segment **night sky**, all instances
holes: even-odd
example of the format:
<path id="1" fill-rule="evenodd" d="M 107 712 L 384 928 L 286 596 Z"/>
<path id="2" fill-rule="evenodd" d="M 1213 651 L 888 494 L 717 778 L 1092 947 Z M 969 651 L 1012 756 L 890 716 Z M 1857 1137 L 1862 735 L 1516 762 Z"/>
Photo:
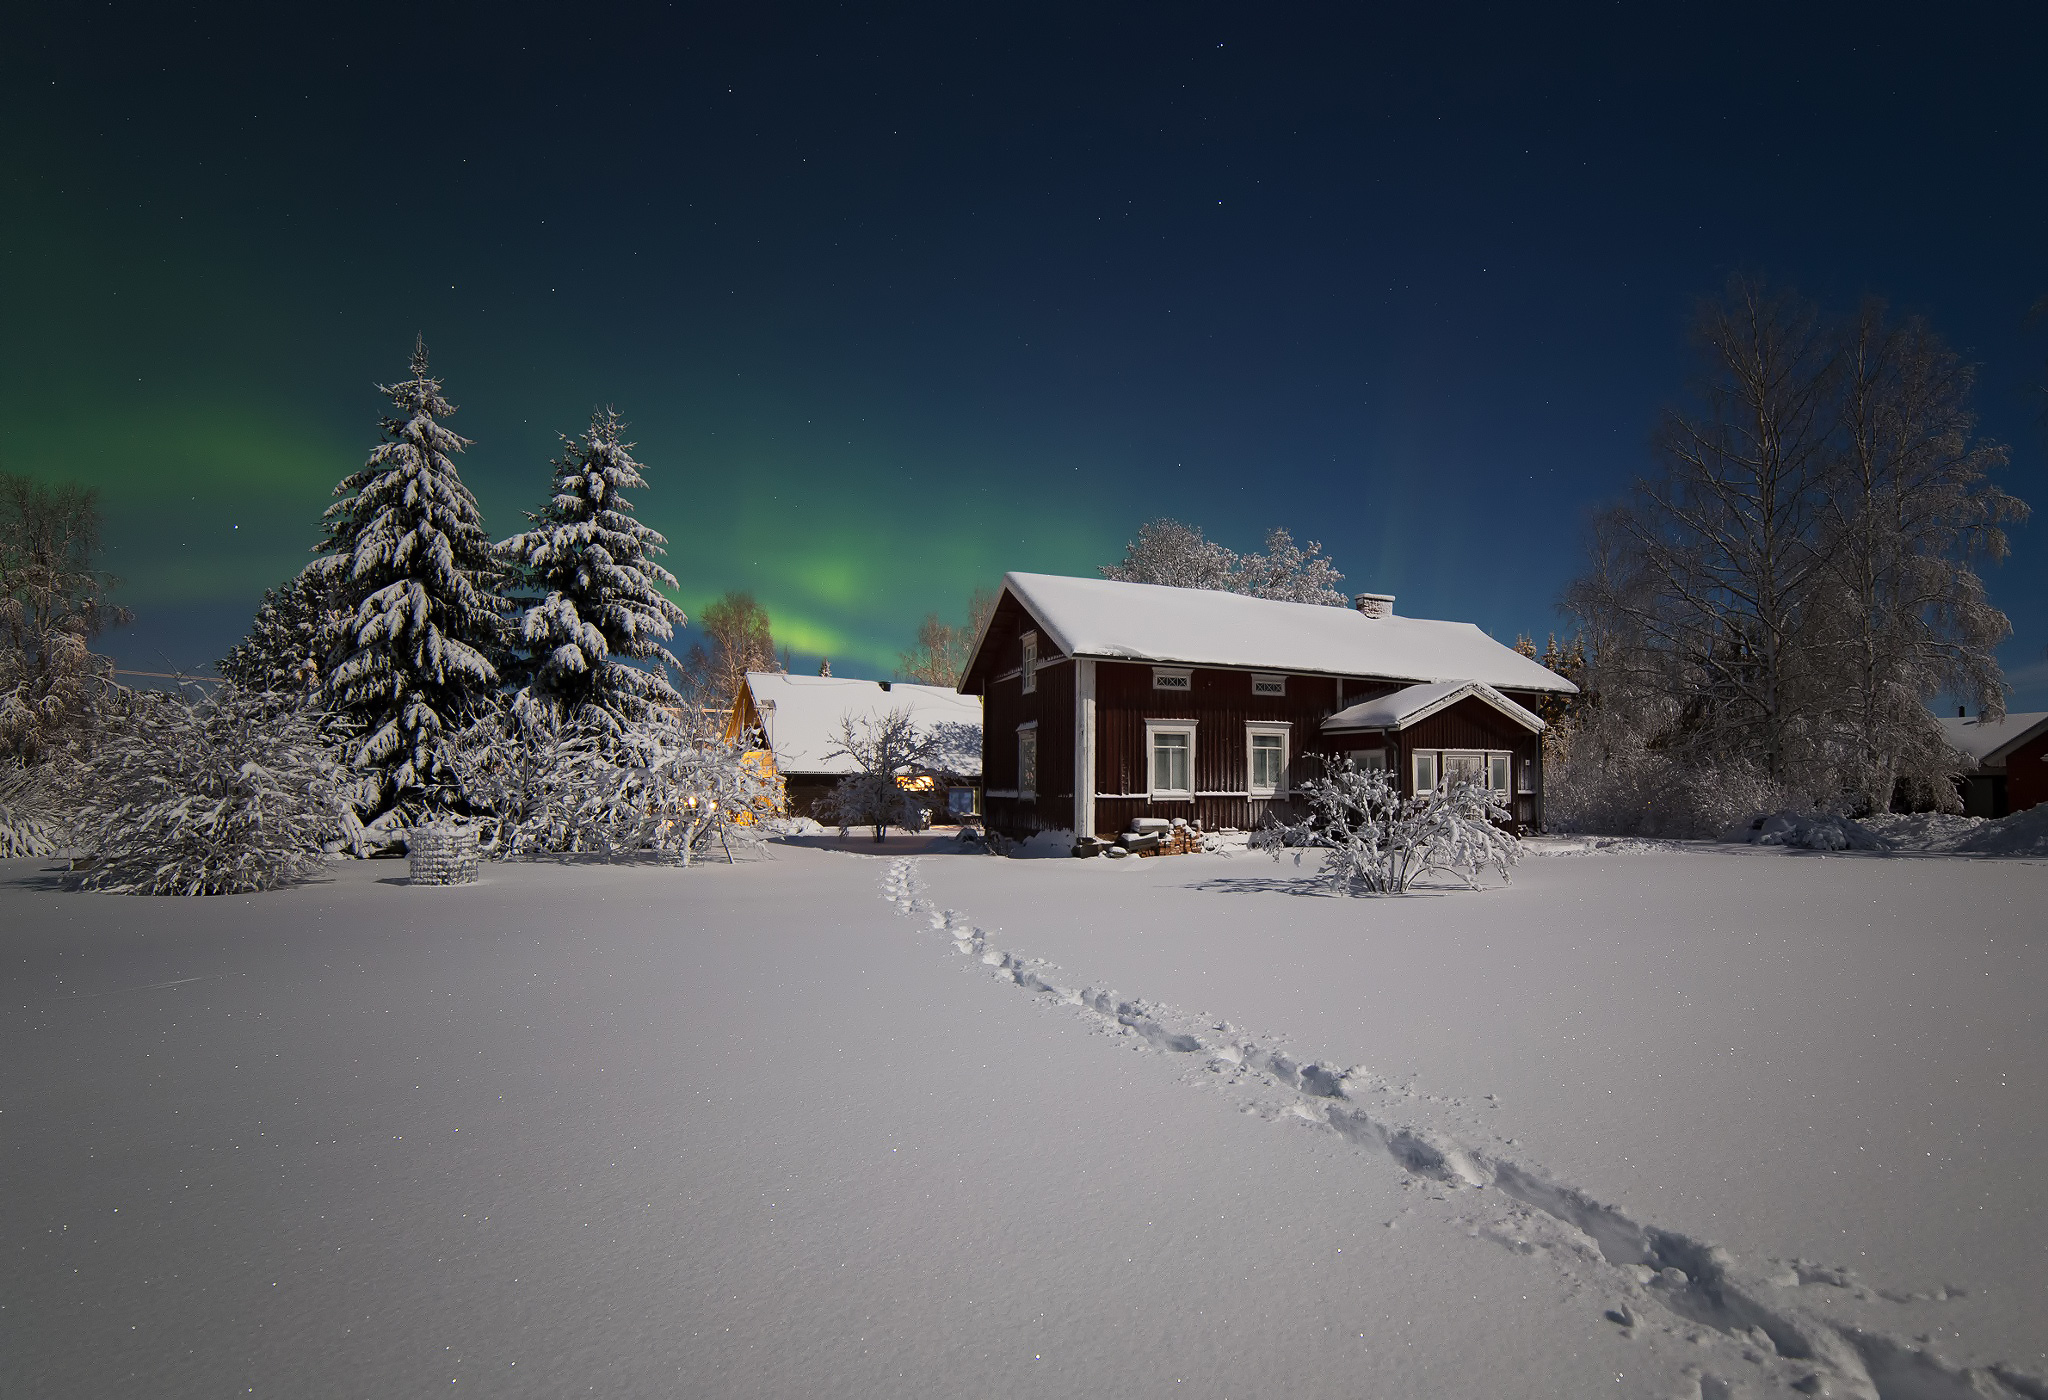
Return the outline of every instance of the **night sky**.
<path id="1" fill-rule="evenodd" d="M 1354 589 L 1394 592 L 1404 613 L 1473 620 L 1500 638 L 1554 630 L 1587 512 L 1645 469 L 1656 415 L 1683 392 L 1691 308 L 1740 269 L 1789 283 L 1843 310 L 1867 292 L 1924 315 L 1979 366 L 1982 427 L 2014 448 L 2004 485 L 2048 512 L 2039 397 L 2048 333 L 2025 313 L 2048 289 L 2042 10 L 1627 6 L 1549 14 L 1546 7 L 844 7 L 197 7 L 69 4 L 11 13 L 0 60 L 0 468 L 101 488 L 112 566 L 138 622 L 108 644 L 127 667 L 199 668 L 239 638 L 262 591 L 302 566 L 333 484 L 373 446 L 382 396 L 422 332 L 474 448 L 459 463 L 499 538 L 545 493 L 554 441 L 609 403 L 630 418 L 650 480 L 641 515 L 667 534 L 685 608 L 742 587 L 768 605 L 779 640 L 845 674 L 887 676 L 925 611 L 961 614 L 968 592 L 1011 569 L 1091 573 L 1151 515 L 1177 515 L 1246 550 L 1274 523 L 1323 541 Z M 2003 654 L 2020 708 L 2048 706 L 2048 514 L 1987 579 L 2017 630 Z"/>

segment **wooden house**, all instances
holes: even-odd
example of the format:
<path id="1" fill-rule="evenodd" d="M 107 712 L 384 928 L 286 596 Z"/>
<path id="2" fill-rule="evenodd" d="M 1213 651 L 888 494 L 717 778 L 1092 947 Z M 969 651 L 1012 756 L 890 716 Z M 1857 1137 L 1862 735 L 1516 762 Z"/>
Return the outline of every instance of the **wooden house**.
<path id="1" fill-rule="evenodd" d="M 1995 721 L 1960 710 L 1954 718 L 1940 717 L 1940 723 L 1948 743 L 1971 762 L 1960 783 L 1967 815 L 1997 818 L 2029 809 L 2048 801 L 2048 712 L 2009 713 Z"/>
<path id="2" fill-rule="evenodd" d="M 854 761 L 839 750 L 845 721 L 874 722 L 894 710 L 907 709 L 921 730 L 950 726 L 956 752 L 949 756 L 945 774 L 902 774 L 898 783 L 940 817 L 978 812 L 980 757 L 976 740 L 983 719 L 980 701 L 944 687 L 838 677 L 749 672 L 728 714 L 722 738 L 764 755 L 770 772 L 782 782 L 786 812 L 809 816 L 813 804 L 841 778 L 857 771 Z"/>
<path id="3" fill-rule="evenodd" d="M 1294 811 L 1293 786 L 1332 758 L 1387 768 L 1403 792 L 1427 789 L 1458 775 L 1481 777 L 1502 793 L 1519 823 L 1534 828 L 1543 822 L 1540 697 L 1576 692 L 1570 682 L 1467 624 L 1396 616 L 1391 595 L 1361 594 L 1353 608 L 1281 602 L 1228 593 L 1012 572 L 974 648 L 960 688 L 984 702 L 984 797 L 990 826 L 1016 837 L 1051 828 L 1112 837 L 1140 817 L 1184 817 L 1210 828 L 1256 829 L 1269 816 Z"/>

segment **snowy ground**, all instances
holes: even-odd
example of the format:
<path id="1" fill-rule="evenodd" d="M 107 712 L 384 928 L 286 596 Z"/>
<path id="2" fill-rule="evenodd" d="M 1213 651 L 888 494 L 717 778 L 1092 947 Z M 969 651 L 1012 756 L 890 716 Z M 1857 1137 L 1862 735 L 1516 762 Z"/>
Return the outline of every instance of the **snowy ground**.
<path id="1" fill-rule="evenodd" d="M 1360 902 L 1303 895 L 1294 868 L 1244 854 L 1140 861 L 1002 860 L 899 837 L 873 855 L 792 846 L 739 868 L 494 867 L 476 889 L 411 889 L 394 862 L 340 865 L 330 883 L 243 901 L 60 894 L 32 861 L 0 864 L 0 1164 L 0 1395 L 411 1395 L 460 1389 L 519 1395 L 1881 1395 L 2048 1395 L 2048 1073 L 2048 861 L 1712 848 L 1627 849 L 1526 860 L 1512 888 Z"/>

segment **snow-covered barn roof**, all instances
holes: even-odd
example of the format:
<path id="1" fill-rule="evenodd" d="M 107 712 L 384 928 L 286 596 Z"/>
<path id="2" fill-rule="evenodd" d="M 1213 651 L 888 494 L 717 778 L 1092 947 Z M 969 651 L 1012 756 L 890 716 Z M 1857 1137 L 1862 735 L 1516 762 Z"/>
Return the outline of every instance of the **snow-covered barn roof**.
<path id="1" fill-rule="evenodd" d="M 1311 674 L 1378 677 L 1426 682 L 1475 681 L 1499 688 L 1574 693 L 1573 684 L 1467 623 L 1392 616 L 1369 617 L 1355 609 L 1263 599 L 1238 594 L 1098 579 L 1010 572 L 1003 582 L 1065 655 Z"/>
<path id="2" fill-rule="evenodd" d="M 1530 732 L 1541 732 L 1546 726 L 1540 717 L 1486 685 L 1474 682 L 1442 682 L 1407 687 L 1386 695 L 1348 707 L 1329 716 L 1320 727 L 1327 732 L 1403 730 L 1467 698 L 1480 700 Z"/>
<path id="3" fill-rule="evenodd" d="M 921 731 L 943 724 L 970 726 L 975 732 L 973 743 L 948 746 L 959 751 L 948 766 L 968 777 L 980 774 L 981 699 L 943 687 L 848 678 L 748 672 L 746 684 L 780 773 L 841 775 L 855 771 L 856 765 L 847 756 L 830 757 L 840 744 L 843 720 L 871 721 L 906 707 Z"/>
<path id="4" fill-rule="evenodd" d="M 1980 767 L 2001 767 L 2007 753 L 2048 727 L 2048 712 L 2007 713 L 2002 719 L 1988 720 L 1981 717 L 1937 717 L 1948 742 Z"/>

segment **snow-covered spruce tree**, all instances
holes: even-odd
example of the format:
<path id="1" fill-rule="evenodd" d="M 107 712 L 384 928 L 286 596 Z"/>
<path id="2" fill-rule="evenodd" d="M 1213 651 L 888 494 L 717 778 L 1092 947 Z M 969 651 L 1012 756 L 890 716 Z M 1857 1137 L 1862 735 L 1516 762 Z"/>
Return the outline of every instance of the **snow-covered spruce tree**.
<path id="1" fill-rule="evenodd" d="M 33 764 L 61 757 L 94 728 L 99 707 L 113 691 L 112 662 L 90 651 L 88 643 L 106 629 L 130 621 L 130 613 L 106 601 L 115 579 L 93 566 L 100 547 L 100 519 L 95 491 L 75 486 L 51 487 L 21 475 L 0 472 L 0 753 Z"/>
<path id="2" fill-rule="evenodd" d="M 351 761 L 381 779 L 374 805 L 381 814 L 440 802 L 449 782 L 443 743 L 476 715 L 499 682 L 495 662 L 506 639 L 496 555 L 474 497 L 461 481 L 452 457 L 469 444 L 441 423 L 454 409 L 429 371 L 426 347 L 418 343 L 409 380 L 382 388 L 396 410 L 382 422 L 384 437 L 361 469 L 342 480 L 325 515 L 324 554 L 308 572 L 331 592 L 342 620 L 327 662 L 324 691 L 328 703 L 361 726 Z"/>
<path id="3" fill-rule="evenodd" d="M 683 611 L 660 591 L 678 586 L 675 577 L 655 560 L 665 551 L 665 537 L 635 518 L 632 503 L 621 492 L 646 486 L 614 409 L 595 414 L 586 433 L 576 440 L 564 438 L 565 450 L 554 466 L 554 491 L 547 507 L 528 516 L 534 528 L 506 540 L 497 548 L 526 608 L 518 624 L 520 704 L 590 719 L 616 732 L 647 717 L 656 706 L 676 707 L 684 703 L 663 672 L 627 662 L 656 662 L 680 669 L 680 662 L 663 646 L 686 621 Z"/>
<path id="4" fill-rule="evenodd" d="M 1495 868 L 1505 881 L 1521 855 L 1520 843 L 1502 826 L 1511 816 L 1498 795 L 1481 783 L 1461 782 L 1404 799 L 1383 770 L 1359 770 L 1348 758 L 1321 777 L 1305 779 L 1298 792 L 1311 811 L 1297 823 L 1276 823 L 1253 836 L 1253 847 L 1270 851 L 1276 860 L 1290 850 L 1298 863 L 1309 848 L 1327 851 L 1315 881 L 1336 895 L 1406 893 L 1413 882 L 1431 871 L 1452 875 L 1476 890 L 1480 873 Z"/>
<path id="5" fill-rule="evenodd" d="M 266 593 L 246 637 L 216 663 L 217 673 L 240 689 L 300 695 L 318 688 L 322 660 L 337 639 L 341 614 L 330 604 L 329 585 L 314 566 Z"/>
<path id="6" fill-rule="evenodd" d="M 146 894 L 195 895 L 245 893 L 296 883 L 319 872 L 345 803 L 339 774 L 310 716 L 299 710 L 277 711 L 268 696 L 223 685 L 212 696 L 193 701 L 157 692 L 133 693 L 94 749 L 88 784 L 82 784 L 77 834 L 90 862 L 76 881 L 83 888 Z"/>

